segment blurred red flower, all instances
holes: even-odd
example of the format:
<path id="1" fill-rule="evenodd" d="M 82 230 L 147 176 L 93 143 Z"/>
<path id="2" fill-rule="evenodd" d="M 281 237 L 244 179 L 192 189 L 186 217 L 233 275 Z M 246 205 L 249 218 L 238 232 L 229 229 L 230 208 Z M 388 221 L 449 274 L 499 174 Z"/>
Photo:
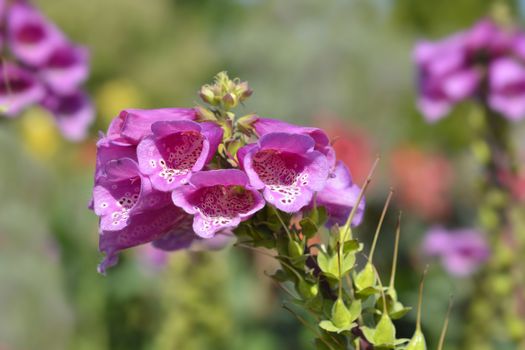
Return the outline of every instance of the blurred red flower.
<path id="1" fill-rule="evenodd" d="M 426 219 L 435 219 L 442 218 L 449 213 L 451 204 L 450 191 L 454 176 L 452 164 L 442 155 L 426 153 L 419 149 L 413 146 L 411 147 L 404 147 L 394 150 L 390 158 L 390 167 L 392 179 L 401 206 L 417 214 Z"/>

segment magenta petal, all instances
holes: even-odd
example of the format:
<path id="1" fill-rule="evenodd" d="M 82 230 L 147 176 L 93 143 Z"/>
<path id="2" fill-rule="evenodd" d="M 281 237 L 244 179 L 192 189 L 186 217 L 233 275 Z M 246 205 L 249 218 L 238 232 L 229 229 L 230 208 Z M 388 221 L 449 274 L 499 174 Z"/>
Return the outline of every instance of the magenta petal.
<path id="1" fill-rule="evenodd" d="M 339 160 L 332 175 L 328 180 L 325 187 L 317 193 L 316 202 L 318 206 L 323 206 L 327 209 L 329 216 L 329 220 L 328 225 L 331 226 L 336 223 L 340 225 L 344 225 L 353 209 L 356 205 L 361 189 L 357 185 L 353 183 L 351 175 L 347 167 Z M 364 197 L 359 204 L 352 222 L 352 226 L 356 226 L 360 224 L 364 215 L 365 205 Z"/>
<path id="2" fill-rule="evenodd" d="M 74 92 L 73 94 L 61 96 L 57 95 L 48 95 L 42 105 L 54 115 L 58 126 L 64 136 L 68 139 L 74 141 L 79 141 L 86 138 L 90 125 L 94 122 L 95 116 L 95 110 L 86 93 L 80 92 Z"/>
<path id="3" fill-rule="evenodd" d="M 475 69 L 470 69 L 468 70 L 463 70 L 453 74 L 445 78 L 443 82 L 443 90 L 446 95 L 451 99 L 457 101 L 464 99 L 473 95 L 476 90 L 481 79 L 480 73 Z"/>
<path id="4" fill-rule="evenodd" d="M 35 8 L 22 1 L 17 1 L 10 6 L 7 16 L 7 28 L 9 45 L 16 57 L 26 64 L 33 66 L 41 66 L 47 61 L 55 48 L 63 43 L 65 39 L 56 26 L 47 19 Z"/>
<path id="5" fill-rule="evenodd" d="M 217 233 L 226 229 L 234 228 L 242 221 L 248 218 L 256 212 L 264 207 L 264 201 L 260 193 L 252 189 L 247 185 L 248 179 L 242 171 L 234 169 L 206 171 L 193 174 L 190 180 L 189 185 L 177 188 L 172 193 L 172 199 L 174 204 L 190 214 L 195 214 L 193 228 L 196 234 L 203 238 L 211 238 Z"/>
<path id="6" fill-rule="evenodd" d="M 489 80 L 490 86 L 489 103 L 492 108 L 506 117 L 511 120 L 519 120 L 525 117 L 525 67 L 520 63 L 513 59 L 502 58 L 493 62 L 489 68 Z"/>
<path id="7" fill-rule="evenodd" d="M 123 121 L 120 123 L 116 123 L 111 130 L 112 133 L 117 133 L 126 138 L 131 142 L 138 144 L 144 137 L 152 133 L 151 128 L 152 124 L 159 121 L 195 120 L 197 116 L 195 109 L 177 108 L 165 108 L 163 109 L 152 109 L 148 110 L 142 109 L 131 109 L 123 110 L 117 117 Z M 117 130 L 116 126 L 120 127 L 120 130 Z"/>
<path id="8" fill-rule="evenodd" d="M 259 146 L 255 143 L 251 143 L 253 144 L 248 144 L 242 147 L 238 150 L 236 156 L 239 164 L 239 168 L 244 169 L 244 160 L 246 156 L 250 151 Z"/>
<path id="9" fill-rule="evenodd" d="M 95 182 L 96 183 L 98 178 L 104 174 L 105 174 L 105 168 L 106 164 L 111 160 L 122 158 L 129 158 L 137 161 L 136 156 L 136 146 L 128 144 L 115 141 L 108 137 L 102 137 L 97 143 L 97 155 L 96 159 Z"/>
<path id="10" fill-rule="evenodd" d="M 140 142 L 137 148 L 140 169 L 145 174 L 149 176 L 155 188 L 161 191 L 170 191 L 186 183 L 193 172 L 201 170 L 209 159 L 215 154 L 217 147 L 217 137 L 222 140 L 222 128 L 217 128 L 203 131 L 201 125 L 192 121 L 174 121 L 170 122 L 157 122 L 152 125 L 153 135 L 147 137 Z M 211 149 L 209 136 L 211 136 L 215 148 Z"/>
<path id="11" fill-rule="evenodd" d="M 417 104 L 418 108 L 428 122 L 435 122 L 441 119 L 447 115 L 450 111 L 452 107 L 453 103 L 449 100 L 442 98 L 435 98 L 435 99 L 423 96 L 419 98 Z"/>
<path id="12" fill-rule="evenodd" d="M 178 208 L 171 205 L 166 207 L 130 216 L 128 225 L 122 229 L 117 231 L 107 231 L 101 230 L 99 245 L 99 250 L 107 255 L 99 266 L 99 272 L 104 273 L 107 268 L 115 264 L 117 260 L 116 257 L 119 251 L 125 249 L 157 240 L 167 234 L 187 218 L 186 214 Z"/>
<path id="13" fill-rule="evenodd" d="M 41 101 L 45 95 L 45 90 L 43 86 L 31 72 L 12 63 L 4 63 L 0 65 L 0 94 L 0 113 L 9 117 L 15 117 L 28 107 Z"/>
<path id="14" fill-rule="evenodd" d="M 311 147 L 291 146 L 288 152 L 286 140 L 290 140 L 307 137 L 303 140 L 311 140 L 307 146 L 312 146 L 312 138 L 302 135 L 290 135 L 294 137 L 286 138 L 290 134 L 274 133 L 262 136 L 272 142 L 267 142 L 264 149 L 261 146 L 264 140 L 260 141 L 258 146 L 251 149 L 244 157 L 244 168 L 252 186 L 257 189 L 264 189 L 264 198 L 270 203 L 279 209 L 289 213 L 296 212 L 309 203 L 315 191 L 321 190 L 325 185 L 329 171 L 328 159 L 320 152 L 312 151 Z M 304 149 L 309 150 L 304 153 Z"/>
<path id="15" fill-rule="evenodd" d="M 73 93 L 87 78 L 89 73 L 88 52 L 86 48 L 78 47 L 68 43 L 64 43 L 63 45 L 59 46 L 52 51 L 50 56 L 45 64 L 41 69 L 41 75 L 43 79 L 51 89 L 54 92 L 61 95 Z"/>
<path id="16" fill-rule="evenodd" d="M 219 144 L 222 142 L 223 138 L 224 131 L 221 127 L 214 123 L 210 122 L 199 123 L 202 129 L 202 132 L 206 137 L 209 143 L 209 150 L 207 158 L 205 159 L 206 164 L 210 162 L 216 154 Z"/>
<path id="17" fill-rule="evenodd" d="M 277 132 L 271 133 L 265 135 L 260 138 L 259 143 L 261 150 L 270 149 L 281 150 L 292 153 L 305 153 L 312 150 L 315 144 L 314 140 L 310 137 L 305 135 L 297 134 L 292 134 L 286 133 Z"/>
<path id="18" fill-rule="evenodd" d="M 234 169 L 223 169 L 217 170 L 203 171 L 193 174 L 190 180 L 190 183 L 197 188 L 215 186 L 215 185 L 234 186 L 246 186 L 248 183 L 248 177 L 243 171 Z"/>
<path id="19" fill-rule="evenodd" d="M 160 238 L 152 242 L 153 246 L 159 249 L 166 251 L 174 251 L 182 249 L 189 248 L 192 244 L 194 240 L 198 239 L 198 236 L 193 232 L 192 225 L 193 218 L 189 215 L 186 215 L 186 218 L 182 220 L 178 223 L 176 227 L 172 228 L 169 232 Z"/>

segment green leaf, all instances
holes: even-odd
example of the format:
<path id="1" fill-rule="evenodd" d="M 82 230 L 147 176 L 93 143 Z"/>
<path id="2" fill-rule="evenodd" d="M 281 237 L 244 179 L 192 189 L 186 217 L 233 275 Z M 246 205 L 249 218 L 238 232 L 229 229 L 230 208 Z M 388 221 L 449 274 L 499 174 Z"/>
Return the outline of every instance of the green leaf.
<path id="1" fill-rule="evenodd" d="M 304 260 L 299 258 L 303 258 L 304 249 L 303 245 L 301 243 L 294 241 L 288 241 L 288 245 L 287 249 L 288 251 L 288 255 L 291 259 L 292 260 L 292 264 L 297 267 L 302 267 L 303 265 Z"/>
<path id="2" fill-rule="evenodd" d="M 284 271 L 280 269 L 273 274 L 274 275 L 269 275 L 271 278 L 280 283 L 286 282 L 286 281 L 290 280 L 290 278 L 288 274 Z"/>
<path id="3" fill-rule="evenodd" d="M 410 341 L 405 349 L 406 350 L 426 350 L 427 348 L 425 338 L 421 330 L 417 329 Z"/>
<path id="4" fill-rule="evenodd" d="M 395 335 L 396 331 L 394 326 L 389 316 L 385 314 L 383 314 L 380 319 L 376 327 L 374 337 L 374 345 L 384 345 L 389 346 L 394 344 L 396 338 Z"/>
<path id="5" fill-rule="evenodd" d="M 354 282 L 358 291 L 360 291 L 371 287 L 375 287 L 376 281 L 376 276 L 375 271 L 373 265 L 369 262 L 365 265 L 364 269 L 359 272 L 356 276 Z"/>
<path id="6" fill-rule="evenodd" d="M 313 237 L 318 231 L 318 226 L 311 218 L 307 217 L 305 218 L 304 218 L 300 221 L 301 231 L 304 236 L 309 239 Z"/>

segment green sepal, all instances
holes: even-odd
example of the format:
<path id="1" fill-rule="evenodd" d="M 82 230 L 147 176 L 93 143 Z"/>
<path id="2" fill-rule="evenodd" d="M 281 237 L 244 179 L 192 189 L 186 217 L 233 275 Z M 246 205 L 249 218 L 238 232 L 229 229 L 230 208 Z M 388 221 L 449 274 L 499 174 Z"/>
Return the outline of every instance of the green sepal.
<path id="1" fill-rule="evenodd" d="M 319 327 L 325 330 L 326 331 L 335 333 L 339 333 L 350 330 L 357 325 L 356 323 L 352 323 L 344 327 L 338 327 L 334 325 L 332 321 L 328 320 L 324 320 L 319 323 Z"/>
<path id="2" fill-rule="evenodd" d="M 396 332 L 395 327 L 392 322 L 388 315 L 382 315 L 375 329 L 367 327 L 360 327 L 365 337 L 369 342 L 373 344 L 375 349 L 394 349 L 396 342 L 395 334 Z"/>
<path id="3" fill-rule="evenodd" d="M 396 338 L 395 333 L 396 335 L 396 330 L 394 325 L 392 321 L 388 315 L 382 315 L 375 329 L 374 342 L 375 345 L 389 346 L 394 345 Z"/>
<path id="4" fill-rule="evenodd" d="M 423 334 L 420 329 L 416 329 L 416 330 L 413 336 L 406 347 L 405 350 L 426 350 L 427 348 L 425 338 Z"/>
<path id="5" fill-rule="evenodd" d="M 376 283 L 376 275 L 375 270 L 372 263 L 368 262 L 363 269 L 355 276 L 354 283 L 356 287 L 358 293 L 366 289 L 375 287 Z"/>
<path id="6" fill-rule="evenodd" d="M 351 252 L 356 252 L 361 250 L 362 246 L 356 239 L 352 239 L 345 241 L 343 247 L 343 251 L 345 254 Z"/>

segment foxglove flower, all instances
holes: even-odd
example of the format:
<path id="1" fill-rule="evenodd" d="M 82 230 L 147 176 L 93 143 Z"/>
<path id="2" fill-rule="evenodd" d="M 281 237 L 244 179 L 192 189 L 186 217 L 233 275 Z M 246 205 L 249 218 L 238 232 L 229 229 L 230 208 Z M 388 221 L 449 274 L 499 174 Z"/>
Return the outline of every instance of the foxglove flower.
<path id="1" fill-rule="evenodd" d="M 284 212 L 291 213 L 297 212 L 311 202 L 314 192 L 322 190 L 326 183 L 329 172 L 329 164 L 326 156 L 320 152 L 314 150 L 315 142 L 310 136 L 299 134 L 277 133 L 271 133 L 263 135 L 256 144 L 248 145 L 241 152 L 241 161 L 253 187 L 263 191 L 265 200 Z"/>
<path id="2" fill-rule="evenodd" d="M 16 57 L 24 63 L 31 66 L 38 67 L 44 64 L 48 60 L 55 48 L 63 43 L 65 39 L 61 32 L 37 10 L 25 2 L 21 1 L 15 1 L 9 8 L 7 12 L 7 29 L 9 46 Z"/>
<path id="3" fill-rule="evenodd" d="M 109 126 L 107 136 L 111 138 L 121 138 L 132 144 L 137 144 L 145 137 L 152 133 L 151 128 L 152 124 L 159 121 L 166 121 L 195 120 L 197 116 L 196 110 L 191 108 L 165 108 L 161 109 L 129 109 L 122 111 L 116 119 Z"/>
<path id="4" fill-rule="evenodd" d="M 490 90 L 488 100 L 490 107 L 495 111 L 500 113 L 509 119 L 514 121 L 523 119 L 525 116 L 525 66 L 516 60 L 511 58 L 501 58 L 490 64 L 489 71 L 489 76 Z"/>
<path id="5" fill-rule="evenodd" d="M 78 91 L 71 94 L 65 95 L 61 95 L 49 94 L 41 104 L 52 113 L 56 121 L 58 126 L 65 138 L 74 141 L 80 141 L 86 137 L 88 128 L 95 119 L 95 113 L 94 108 L 86 93 Z"/>
<path id="6" fill-rule="evenodd" d="M 221 231 L 233 229 L 256 212 L 264 207 L 265 203 L 260 193 L 249 185 L 249 180 L 245 173 L 236 169 L 223 169 L 198 172 L 192 175 L 189 180 L 189 185 L 176 188 L 172 193 L 173 204 L 183 209 L 186 213 L 194 215 L 193 229 L 196 234 L 204 238 L 209 238 Z"/>
<path id="7" fill-rule="evenodd" d="M 2 78 L 0 80 L 0 105 L 1 113 L 9 117 L 15 117 L 25 109 L 43 99 L 45 95 L 45 89 L 34 74 L 24 68 L 20 67 L 13 63 L 7 62 L 0 65 L 0 74 Z"/>
<path id="8" fill-rule="evenodd" d="M 334 172 L 329 176 L 325 186 L 322 190 L 318 192 L 315 201 L 317 206 L 325 206 L 329 215 L 328 226 L 332 226 L 337 223 L 341 226 L 345 224 L 352 210 L 357 204 L 358 197 L 361 190 L 353 181 L 349 169 L 340 161 L 338 161 L 335 168 Z M 352 221 L 352 226 L 356 226 L 360 224 L 363 218 L 365 206 L 365 201 L 362 197 Z"/>
<path id="9" fill-rule="evenodd" d="M 423 243 L 423 251 L 426 255 L 439 257 L 445 269 L 452 275 L 459 277 L 465 277 L 470 275 L 476 271 L 490 256 L 490 249 L 482 234 L 475 230 L 471 229 L 447 230 L 440 227 L 433 227 L 427 234 Z"/>
<path id="10" fill-rule="evenodd" d="M 56 47 L 52 52 L 41 68 L 40 73 L 44 81 L 54 93 L 65 95 L 75 92 L 82 83 L 87 79 L 89 72 L 88 52 L 86 48 L 76 46 L 69 43 L 65 43 Z"/>
<path id="11" fill-rule="evenodd" d="M 418 68 L 419 97 L 418 102 L 418 107 L 428 121 L 435 121 L 445 116 L 455 103 L 473 95 L 478 86 L 481 76 L 476 68 L 468 65 L 468 52 L 465 43 L 465 37 L 462 33 L 444 41 L 435 43 L 429 42 L 421 42 L 417 44 L 414 53 L 414 59 Z"/>
<path id="12" fill-rule="evenodd" d="M 187 121 L 155 122 L 151 127 L 152 135 L 145 138 L 138 144 L 137 151 L 140 171 L 149 177 L 155 189 L 163 191 L 170 191 L 186 183 L 193 172 L 201 170 L 211 159 L 215 155 L 218 145 L 222 140 L 223 130 L 216 123 L 199 123 Z"/>
<path id="13" fill-rule="evenodd" d="M 331 166 L 334 166 L 336 159 L 335 152 L 330 143 L 330 141 L 326 133 L 321 129 L 313 127 L 297 126 L 280 120 L 264 118 L 254 116 L 250 122 L 256 133 L 260 137 L 270 133 L 280 132 L 292 134 L 298 134 L 310 136 L 315 142 L 315 150 L 324 154 L 327 158 Z"/>

